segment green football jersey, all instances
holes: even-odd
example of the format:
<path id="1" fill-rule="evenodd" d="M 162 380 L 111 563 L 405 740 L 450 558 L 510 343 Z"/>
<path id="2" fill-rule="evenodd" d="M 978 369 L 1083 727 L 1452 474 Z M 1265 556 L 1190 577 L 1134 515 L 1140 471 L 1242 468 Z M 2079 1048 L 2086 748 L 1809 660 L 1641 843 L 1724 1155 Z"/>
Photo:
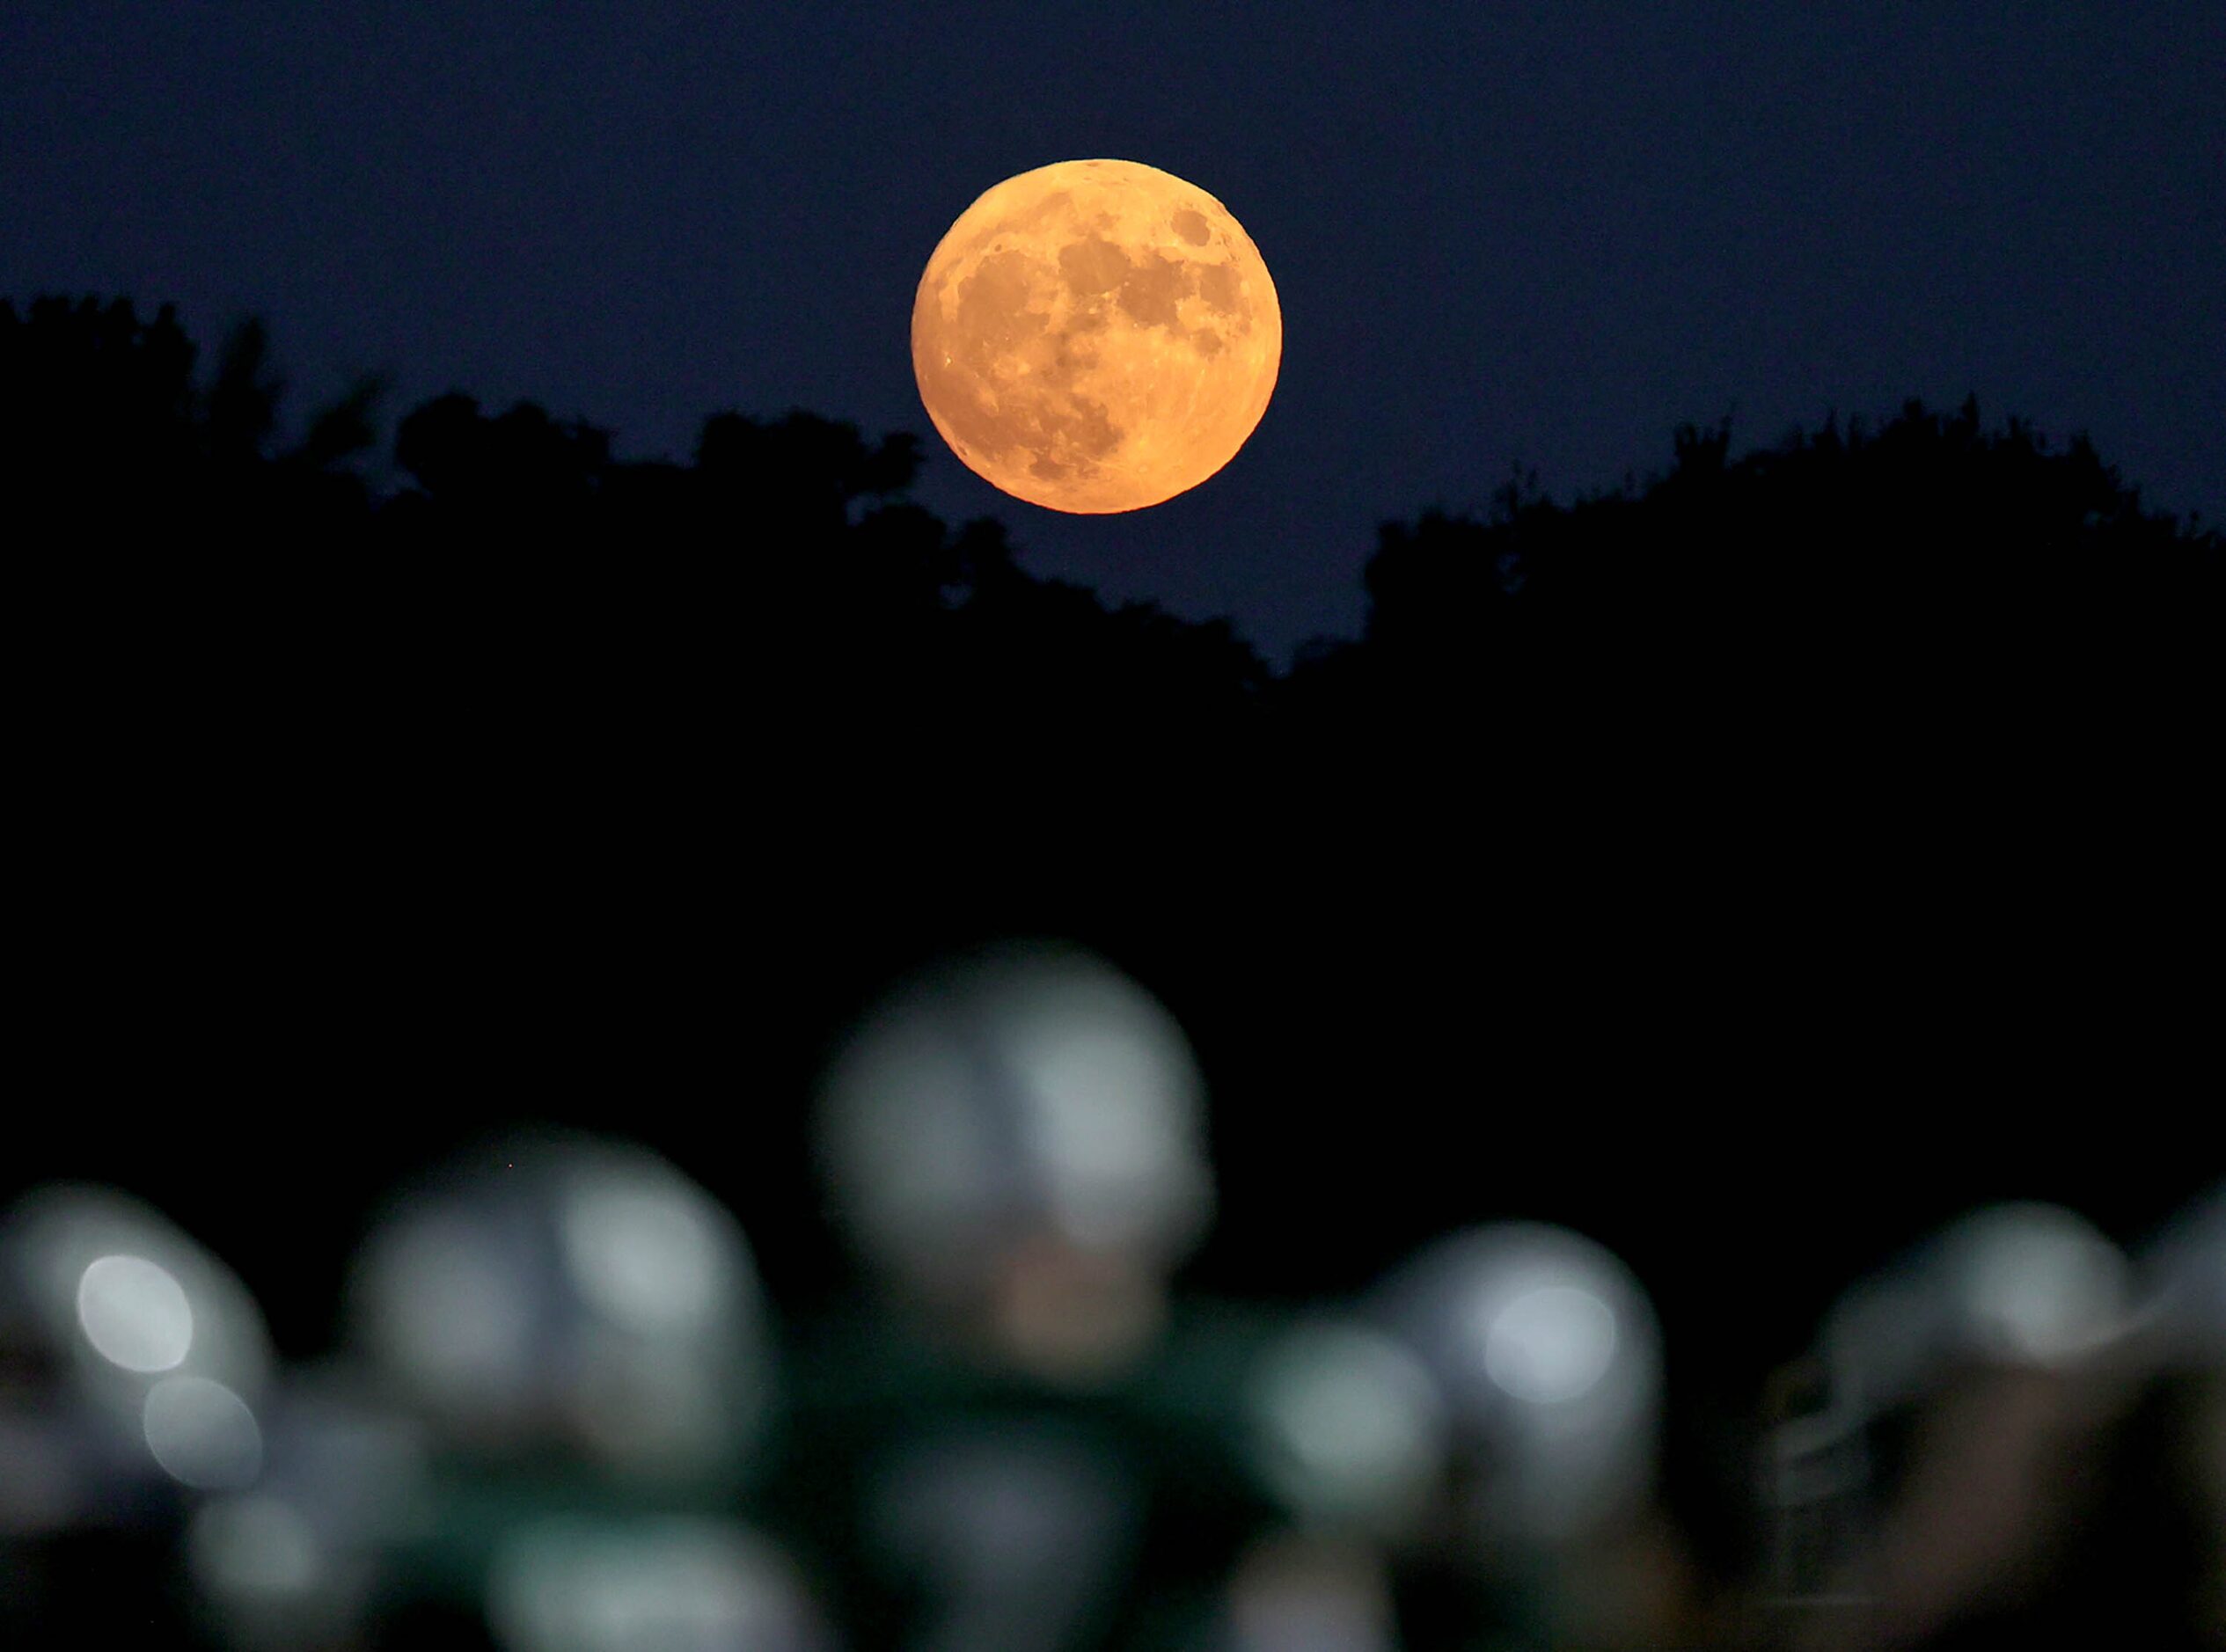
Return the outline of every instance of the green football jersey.
<path id="1" fill-rule="evenodd" d="M 788 1542 L 853 1652 L 903 1648 L 1060 1652 L 1213 1645 L 1227 1583 L 1251 1544 L 1285 1523 L 1287 1512 L 1255 1469 L 1248 1444 L 1248 1385 L 1287 1319 L 1269 1311 L 1224 1304 L 1183 1304 L 1146 1357 L 1091 1385 L 1058 1385 L 988 1363 L 897 1318 L 850 1315 L 828 1323 L 795 1356 L 764 1514 Z"/>

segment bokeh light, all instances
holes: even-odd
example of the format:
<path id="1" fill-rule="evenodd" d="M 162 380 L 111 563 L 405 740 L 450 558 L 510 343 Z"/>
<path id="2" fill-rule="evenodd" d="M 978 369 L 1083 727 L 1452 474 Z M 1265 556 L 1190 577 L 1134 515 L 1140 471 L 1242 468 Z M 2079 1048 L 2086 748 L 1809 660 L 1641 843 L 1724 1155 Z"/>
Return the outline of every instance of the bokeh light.
<path id="1" fill-rule="evenodd" d="M 1394 1537 L 1411 1525 L 1445 1473 L 1447 1422 L 1440 1396 L 1422 1361 L 1390 1335 L 1358 1323 L 1329 1320 L 1306 1325 L 1278 1340 L 1252 1378 L 1248 1398 L 1253 1468 L 1285 1503 L 1313 1524 Z"/>
<path id="2" fill-rule="evenodd" d="M 1591 1291 L 1576 1286 L 1549 1285 L 1526 1292 L 1496 1309 L 1483 1332 L 1483 1366 L 1493 1381 L 1511 1396 L 1531 1404 L 1550 1406 L 1575 1401 L 1595 1386 L 1608 1374 L 1618 1343 L 1615 1310 Z"/>
<path id="3" fill-rule="evenodd" d="M 89 1262 L 81 1276 L 77 1295 L 77 1317 L 85 1334 L 98 1352 L 117 1366 L 139 1374 L 170 1371 L 183 1362 L 192 1343 L 194 1319 L 185 1291 L 173 1276 L 157 1264 L 135 1255 L 106 1255 Z"/>
<path id="4" fill-rule="evenodd" d="M 254 1414 L 243 1399 L 226 1385 L 205 1377 L 175 1375 L 164 1378 L 150 1390 L 144 1402 L 143 1426 L 148 1447 L 161 1467 L 183 1485 L 200 1490 L 236 1490 L 253 1483 L 262 1465 L 262 1439 Z"/>
<path id="5" fill-rule="evenodd" d="M 820 1620 L 792 1563 L 770 1543 L 729 1523 L 699 1517 L 646 1516 L 623 1521 L 558 1517 L 533 1523 L 501 1542 L 491 1572 L 487 1616 L 497 1641 L 509 1652 L 664 1652 L 669 1648 L 694 1652 L 814 1652 L 826 1644 Z"/>

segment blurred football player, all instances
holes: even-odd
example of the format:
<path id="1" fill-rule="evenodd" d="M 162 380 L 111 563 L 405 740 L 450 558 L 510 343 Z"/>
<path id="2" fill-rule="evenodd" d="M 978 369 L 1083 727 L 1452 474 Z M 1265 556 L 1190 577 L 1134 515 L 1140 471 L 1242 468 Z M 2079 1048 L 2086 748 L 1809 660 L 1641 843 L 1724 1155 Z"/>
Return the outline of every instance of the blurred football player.
<path id="1" fill-rule="evenodd" d="M 1162 1005 L 1108 964 L 1072 947 L 1009 945 L 934 971 L 878 1008 L 838 1056 L 826 1077 L 817 1117 L 822 1162 L 836 1212 L 879 1288 L 919 1324 L 963 1343 L 970 1357 L 1058 1385 L 1091 1386 L 1142 1359 L 1166 1323 L 1172 1274 L 1205 1234 L 1214 1209 L 1200 1077 L 1182 1030 Z"/>
<path id="2" fill-rule="evenodd" d="M 253 1484 L 208 1498 L 194 1513 L 186 1531 L 185 1557 L 199 1621 L 211 1642 L 242 1652 L 354 1652 L 371 1637 L 381 1555 L 407 1534 L 412 1515 L 425 1489 L 426 1440 L 410 1416 L 378 1403 L 344 1368 L 281 1369 L 262 1405 L 263 1470 Z"/>
<path id="3" fill-rule="evenodd" d="M 0 1620 L 8 1646 L 87 1645 L 121 1632 L 143 1636 L 152 1624 L 182 1635 L 193 1615 L 179 1548 L 185 1524 L 209 1498 L 253 1486 L 264 1469 L 263 1406 L 273 1360 L 261 1315 L 240 1281 L 221 1262 L 149 1206 L 112 1188 L 69 1183 L 31 1192 L 0 1218 Z"/>
<path id="4" fill-rule="evenodd" d="M 347 1306 L 353 1342 L 389 1397 L 427 1425 L 435 1463 L 413 1539 L 388 1559 L 383 1639 L 392 1645 L 490 1641 L 514 1652 L 635 1652 L 677 1645 L 714 1652 L 790 1652 L 822 1644 L 818 1615 L 779 1548 L 732 1515 L 758 1446 L 773 1388 L 770 1330 L 751 1252 L 731 1216 L 699 1187 L 648 1150 L 614 1141 L 545 1131 L 490 1144 L 408 1188 L 376 1224 L 355 1266 Z"/>
<path id="5" fill-rule="evenodd" d="M 1826 1395 L 1815 1414 L 1789 1424 L 1781 1492 L 1788 1518 L 1817 1517 L 1798 1507 L 1805 1494 L 1832 1498 L 1834 1575 L 1811 1580 L 1815 1611 L 1799 1612 L 1790 1632 L 1806 1645 L 1892 1647 L 1979 1643 L 2032 1635 L 2068 1543 L 2091 1512 L 2085 1502 L 2118 1393 L 2108 1359 L 2129 1327 L 2131 1274 L 2122 1252 L 2082 1217 L 2055 1206 L 2010 1203 L 1977 1210 L 1846 1294 L 1826 1317 L 1817 1355 Z M 1829 1454 L 1841 1464 L 1836 1473 L 1800 1474 L 1797 1434 L 1813 1469 Z"/>
<path id="6" fill-rule="evenodd" d="M 1602 1246 L 1563 1227 L 1505 1222 L 1464 1232 L 1432 1245 L 1383 1281 L 1366 1304 L 1370 1319 L 1390 1332 L 1426 1372 L 1446 1438 L 1443 1464 L 1422 1509 L 1391 1549 L 1400 1570 L 1401 1627 L 1417 1646 L 1639 1647 L 1689 1641 L 1697 1615 L 1685 1561 L 1655 1496 L 1661 1443 L 1663 1380 L 1660 1334 L 1649 1297 L 1631 1271 Z"/>
<path id="7" fill-rule="evenodd" d="M 1011 943 L 948 961 L 905 984 L 871 1011 L 828 1066 L 816 1114 L 819 1157 L 834 1215 L 862 1263 L 870 1300 L 827 1327 L 795 1384 L 790 1509 L 859 1648 L 1013 1652 L 1119 1646 L 1326 1647 L 1369 1652 L 1383 1643 L 1369 1612 L 1373 1583 L 1298 1531 L 1276 1475 L 1305 1480 L 1329 1447 L 1274 1443 L 1329 1414 L 1297 1401 L 1297 1423 L 1278 1422 L 1256 1396 L 1281 1363 L 1286 1328 L 1279 1318 L 1178 1298 L 1174 1277 L 1206 1232 L 1214 1207 L 1200 1071 L 1168 1009 L 1105 960 L 1069 945 Z"/>

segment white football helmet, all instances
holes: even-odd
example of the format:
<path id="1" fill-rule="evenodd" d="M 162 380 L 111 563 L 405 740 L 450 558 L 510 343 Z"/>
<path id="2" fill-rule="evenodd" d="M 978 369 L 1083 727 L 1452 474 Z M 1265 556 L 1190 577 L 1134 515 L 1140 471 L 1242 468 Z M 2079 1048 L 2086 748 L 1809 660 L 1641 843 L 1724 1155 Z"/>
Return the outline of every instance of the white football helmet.
<path id="1" fill-rule="evenodd" d="M 1809 1367 L 1818 1378 L 1820 1404 L 1775 1430 L 1770 1499 L 1777 1533 L 1776 1583 L 1783 1604 L 1813 1612 L 1819 1635 L 1862 1638 L 1889 1619 L 1911 1636 L 1985 1607 L 2073 1517 L 2071 1491 L 2052 1465 L 2095 1436 L 2101 1418 L 2082 1380 L 2105 1370 L 2133 1323 L 2132 1272 L 2121 1250 L 2085 1219 L 2058 1206 L 2028 1202 L 1990 1205 L 1963 1217 L 1845 1292 L 1825 1315 Z"/>
<path id="2" fill-rule="evenodd" d="M 1611 1252 L 1574 1232 L 1545 1224 L 1508 1223 L 1474 1229 L 1439 1241 L 1399 1268 L 1373 1292 L 1369 1305 L 1375 1319 L 1414 1353 L 1435 1385 L 1446 1430 L 1453 1492 L 1466 1541 L 1482 1547 L 1550 1546 L 1584 1539 L 1637 1511 L 1651 1497 L 1657 1466 L 1662 1385 L 1660 1335 L 1651 1305 L 1636 1277 Z"/>
<path id="3" fill-rule="evenodd" d="M 836 1215 L 879 1280 L 934 1311 L 976 1316 L 1007 1356 L 1049 1375 L 1105 1369 L 1133 1356 L 1161 1317 L 1165 1283 L 1207 1230 L 1215 1200 L 1206 1150 L 1202 1081 L 1188 1042 L 1171 1014 L 1139 986 L 1099 957 L 1069 946 L 1013 944 L 975 954 L 918 977 L 872 1011 L 828 1066 L 816 1114 L 818 1153 Z"/>
<path id="4" fill-rule="evenodd" d="M 401 1401 L 429 1421 L 448 1449 L 494 1459 L 552 1457 L 597 1467 L 623 1480 L 692 1481 L 735 1472 L 753 1450 L 770 1396 L 771 1343 L 754 1256 L 735 1219 L 709 1194 L 659 1156 L 639 1145 L 582 1136 L 544 1132 L 492 1144 L 424 1179 L 398 1199 L 368 1237 L 354 1268 L 348 1303 L 352 1339 Z"/>
<path id="5" fill-rule="evenodd" d="M 1920 1397 L 1952 1370 L 1976 1365 L 2061 1371 L 2104 1349 L 2127 1328 L 2132 1299 L 2130 1267 L 2120 1248 L 2083 1217 L 2058 1205 L 2010 1202 L 1975 1210 L 1843 1296 L 1827 1316 L 1819 1343 L 1837 1408 L 1864 1419 Z"/>
<path id="6" fill-rule="evenodd" d="M 194 1493 L 236 1490 L 253 1483 L 262 1468 L 263 1440 L 257 1415 L 273 1359 L 263 1318 L 243 1283 L 227 1267 L 150 1207 L 111 1188 L 60 1183 L 29 1193 L 0 1220 L 0 1345 L 7 1368 L 35 1374 L 28 1422 L 0 1490 L 0 1531 L 109 1518 L 133 1505 L 126 1487 L 150 1479 Z"/>

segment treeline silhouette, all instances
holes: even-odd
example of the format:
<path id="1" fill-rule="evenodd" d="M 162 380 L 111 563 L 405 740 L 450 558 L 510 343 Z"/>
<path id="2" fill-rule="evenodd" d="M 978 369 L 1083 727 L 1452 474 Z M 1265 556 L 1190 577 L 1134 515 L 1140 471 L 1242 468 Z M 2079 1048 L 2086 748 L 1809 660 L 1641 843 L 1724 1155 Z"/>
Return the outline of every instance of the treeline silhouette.
<path id="1" fill-rule="evenodd" d="M 929 950 L 1016 930 L 1075 935 L 1152 983 L 1191 1027 L 1215 1086 L 1229 1217 L 1207 1266 L 1244 1288 L 1343 1288 L 1475 1211 L 1536 1210 L 1650 1263 L 1670 1322 L 1717 1326 L 1734 1361 L 1797 1341 L 1812 1302 L 1721 1296 L 1724 1259 L 1789 1232 L 1808 1246 L 1798 1276 L 1827 1283 L 1984 1194 L 2067 1196 L 2106 1222 L 2157 1216 L 2195 1185 L 2131 1127 L 2191 1054 L 2200 987 L 2181 962 L 2209 908 L 2226 561 L 2219 534 L 2151 510 L 2089 444 L 1910 405 L 1876 428 L 1833 422 L 1732 460 L 1730 425 L 1680 430 L 1665 472 L 1563 505 L 1519 475 L 1485 514 L 1388 523 L 1368 567 L 1366 633 L 1312 646 L 1279 674 L 1234 631 L 1029 574 L 998 522 L 945 523 L 909 499 L 920 443 L 810 414 L 710 416 L 687 463 L 618 459 L 606 430 L 450 393 L 403 414 L 382 457 L 374 380 L 284 434 L 282 385 L 260 325 L 233 331 L 207 373 L 172 310 L 49 298 L 0 306 L 0 453 L 25 735 L 18 775 L 34 1021 L 55 1069 L 44 1161 L 133 1183 L 233 1255 L 292 1234 L 286 1268 L 337 1266 L 361 1201 L 470 1127 L 523 1114 L 648 1133 L 743 1210 L 810 1214 L 795 1184 L 802 1090 L 846 1013 Z M 1983 1148 L 1951 1150 L 1929 1137 L 1952 1100 L 1988 1121 Z M 832 1263 L 802 1243 L 767 1255 L 777 1283 L 809 1288 Z M 2047 1089 L 2073 1104 L 2054 1127 L 2004 1121 Z M 298 1150 L 306 1181 L 260 1169 Z"/>

